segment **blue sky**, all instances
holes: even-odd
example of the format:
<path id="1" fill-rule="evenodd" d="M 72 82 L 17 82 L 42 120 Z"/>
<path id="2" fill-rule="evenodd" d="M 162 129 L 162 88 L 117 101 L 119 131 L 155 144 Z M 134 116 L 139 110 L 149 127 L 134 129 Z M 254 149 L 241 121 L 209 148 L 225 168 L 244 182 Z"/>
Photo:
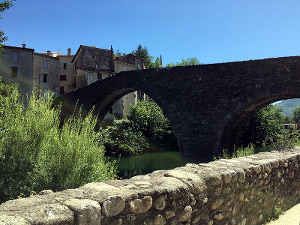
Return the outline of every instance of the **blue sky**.
<path id="1" fill-rule="evenodd" d="M 139 44 L 148 48 L 150 55 L 157 57 L 161 54 L 163 59 L 163 64 L 180 61 L 187 58 L 196 57 L 203 63 L 214 63 L 296 55 L 300 55 L 300 0 L 180 0 L 154 0 L 150 1 L 132 0 L 48 0 L 17 0 L 12 8 L 3 13 L 0 23 L 0 29 L 5 31 L 8 40 L 5 45 L 21 46 L 24 38 L 27 42 L 27 47 L 35 49 L 36 52 L 59 51 L 66 55 L 68 47 L 75 53 L 80 45 L 87 45 L 107 49 L 112 45 L 114 49 L 127 54 L 136 49 Z"/>

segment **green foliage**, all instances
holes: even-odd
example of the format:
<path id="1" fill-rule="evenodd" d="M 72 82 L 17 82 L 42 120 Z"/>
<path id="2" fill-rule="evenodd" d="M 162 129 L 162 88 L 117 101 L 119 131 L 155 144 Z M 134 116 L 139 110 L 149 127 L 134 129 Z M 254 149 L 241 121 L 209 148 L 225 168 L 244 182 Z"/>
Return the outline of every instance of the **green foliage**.
<path id="1" fill-rule="evenodd" d="M 149 145 L 148 141 L 139 130 L 133 129 L 129 121 L 125 119 L 121 120 L 114 120 L 113 126 L 110 126 L 105 129 L 100 129 L 98 136 L 98 141 L 104 145 L 106 153 L 106 155 L 113 156 L 128 156 L 134 154 L 139 154 L 149 149 Z"/>
<path id="2" fill-rule="evenodd" d="M 152 65 L 153 67 L 152 61 L 154 57 L 150 55 L 146 46 L 144 47 L 143 48 L 141 44 L 138 44 L 140 45 L 136 48 L 138 49 L 134 51 L 131 53 L 145 60 L 146 67 L 149 68 L 153 68 Z"/>
<path id="3" fill-rule="evenodd" d="M 279 217 L 283 212 L 279 204 L 277 204 L 274 206 L 272 218 L 274 219 L 278 219 Z"/>
<path id="4" fill-rule="evenodd" d="M 101 130 L 99 133 L 100 137 L 99 140 L 105 147 L 106 155 L 113 156 L 124 156 L 152 151 L 157 151 L 157 147 L 161 146 L 175 150 L 178 148 L 177 141 L 167 118 L 165 118 L 161 109 L 156 103 L 152 102 L 138 101 L 137 105 L 130 108 L 130 114 L 127 119 L 119 120 L 115 120 L 113 125 Z"/>
<path id="5" fill-rule="evenodd" d="M 292 114 L 292 120 L 296 123 L 298 123 L 300 120 L 300 107 L 299 107 L 295 109 Z"/>
<path id="6" fill-rule="evenodd" d="M 114 164 L 107 162 L 104 156 L 103 146 L 99 145 L 97 141 L 97 133 L 93 130 L 96 124 L 96 120 L 91 113 L 83 119 L 80 114 L 71 116 L 60 128 L 60 107 L 52 107 L 53 103 L 50 95 L 43 98 L 34 93 L 29 99 L 26 106 L 19 99 L 19 95 L 16 86 L 11 86 L 0 84 L 0 92 L 0 165 L 0 202 L 15 198 L 21 194 L 27 196 L 33 191 L 40 191 L 44 189 L 51 189 L 56 191 L 68 188 L 74 188 L 82 185 L 88 182 L 108 180 L 115 176 L 116 173 Z"/>
<path id="7" fill-rule="evenodd" d="M 200 65 L 200 64 L 199 60 L 195 57 L 191 58 L 183 59 L 182 60 L 181 62 L 177 62 L 176 64 L 172 62 L 172 63 L 166 65 L 166 67 L 184 66 L 195 65 Z"/>
<path id="8" fill-rule="evenodd" d="M 253 155 L 255 152 L 255 145 L 251 143 L 246 147 L 241 147 L 236 150 L 233 154 L 229 154 L 227 150 L 223 150 L 223 151 L 222 155 L 218 158 L 214 156 L 213 159 L 215 162 L 218 159 L 229 159 L 233 158 L 244 157 L 249 155 Z"/>
<path id="9" fill-rule="evenodd" d="M 138 101 L 137 106 L 130 106 L 130 114 L 127 119 L 130 121 L 134 128 L 142 132 L 144 136 L 156 141 L 160 141 L 165 140 L 166 136 L 170 135 L 172 131 L 171 126 L 169 120 L 165 117 L 161 108 L 154 102 Z"/>
<path id="10" fill-rule="evenodd" d="M 16 0 L 12 0 L 10 1 L 6 1 L 0 2 L 0 19 L 2 18 L 1 15 L 4 11 L 8 9 L 12 6 L 12 2 Z M 0 30 L 0 50 L 3 45 L 1 44 L 8 39 L 7 38 L 7 37 L 4 36 L 4 32 Z"/>
<path id="11" fill-rule="evenodd" d="M 240 145 L 248 145 L 249 143 L 253 143 L 256 145 L 262 145 L 263 143 L 266 145 L 270 145 L 276 142 L 280 138 L 279 134 L 283 134 L 284 130 L 283 124 L 284 118 L 281 113 L 281 110 L 274 105 L 268 105 L 257 112 L 253 118 L 249 122 L 247 126 L 244 130 L 240 138 Z"/>
<path id="12" fill-rule="evenodd" d="M 296 108 L 300 107 L 300 98 L 292 98 L 294 99 L 290 99 L 279 101 L 281 102 L 276 103 L 277 108 L 281 109 L 282 110 L 282 114 L 285 116 L 287 116 L 291 117 L 293 112 Z"/>

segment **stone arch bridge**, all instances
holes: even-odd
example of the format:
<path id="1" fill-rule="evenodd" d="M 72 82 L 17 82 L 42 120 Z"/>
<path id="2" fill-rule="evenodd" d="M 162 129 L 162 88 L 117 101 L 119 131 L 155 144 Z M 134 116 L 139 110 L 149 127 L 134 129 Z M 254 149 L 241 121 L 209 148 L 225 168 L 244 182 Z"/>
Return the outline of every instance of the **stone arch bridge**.
<path id="1" fill-rule="evenodd" d="M 78 105 L 82 105 L 82 109 L 87 111 L 95 105 L 97 113 L 99 113 L 99 119 L 103 119 L 106 113 L 115 102 L 127 93 L 138 90 L 147 94 L 161 107 L 165 115 L 171 122 L 173 130 L 177 138 L 179 149 L 184 160 L 188 162 L 206 162 L 211 160 L 214 155 L 218 155 L 224 149 L 233 149 L 237 144 L 242 130 L 251 117 L 262 107 L 279 100 L 300 97 L 300 56 L 287 57 L 224 63 L 206 65 L 153 69 L 123 72 L 116 75 L 84 87 L 66 95 L 63 104 L 63 110 L 78 101 Z"/>

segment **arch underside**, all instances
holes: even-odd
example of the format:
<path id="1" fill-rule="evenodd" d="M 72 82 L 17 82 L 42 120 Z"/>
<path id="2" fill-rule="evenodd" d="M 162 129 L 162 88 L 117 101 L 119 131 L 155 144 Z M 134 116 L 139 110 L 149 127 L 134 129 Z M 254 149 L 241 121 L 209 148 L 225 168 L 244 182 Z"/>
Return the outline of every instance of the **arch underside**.
<path id="1" fill-rule="evenodd" d="M 300 97 L 299 95 L 288 95 L 284 94 L 286 95 L 276 95 L 270 96 L 253 101 L 245 106 L 245 107 L 241 109 L 236 113 L 235 113 L 225 127 L 222 133 L 219 150 L 220 155 L 225 149 L 228 151 L 232 153 L 238 147 L 238 142 L 241 134 L 244 129 L 250 120 L 259 110 L 268 105 L 277 101 Z"/>

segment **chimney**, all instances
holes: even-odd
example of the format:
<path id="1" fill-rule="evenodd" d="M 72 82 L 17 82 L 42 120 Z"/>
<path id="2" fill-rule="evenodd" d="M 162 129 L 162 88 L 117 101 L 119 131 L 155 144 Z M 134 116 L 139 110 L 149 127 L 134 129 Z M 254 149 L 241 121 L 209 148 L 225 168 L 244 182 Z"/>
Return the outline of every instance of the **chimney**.
<path id="1" fill-rule="evenodd" d="M 47 53 L 48 56 L 50 56 L 51 51 L 48 50 Z"/>
<path id="2" fill-rule="evenodd" d="M 67 51 L 67 55 L 69 55 L 70 57 L 71 53 L 71 48 L 68 48 Z"/>
<path id="3" fill-rule="evenodd" d="M 124 56 L 127 54 L 123 53 L 123 57 Z"/>
<path id="4" fill-rule="evenodd" d="M 26 44 L 25 43 L 21 45 L 23 46 L 21 47 L 26 48 Z"/>

